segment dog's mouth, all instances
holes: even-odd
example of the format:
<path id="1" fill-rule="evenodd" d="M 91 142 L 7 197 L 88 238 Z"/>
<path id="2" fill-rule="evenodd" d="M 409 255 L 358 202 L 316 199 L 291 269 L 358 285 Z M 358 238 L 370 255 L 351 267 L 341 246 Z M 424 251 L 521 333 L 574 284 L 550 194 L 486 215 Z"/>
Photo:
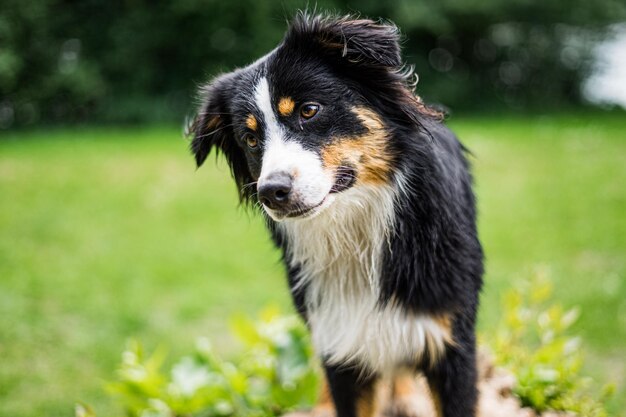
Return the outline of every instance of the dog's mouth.
<path id="1" fill-rule="evenodd" d="M 326 201 L 327 197 L 323 199 L 317 204 L 309 207 L 295 210 L 289 212 L 284 215 L 284 217 L 291 218 L 302 217 L 306 217 L 311 214 L 317 209 L 321 207 Z"/>
<path id="2" fill-rule="evenodd" d="M 279 221 L 284 219 L 309 218 L 314 217 L 326 208 L 331 205 L 335 198 L 335 194 L 340 193 L 352 187 L 356 181 L 356 173 L 355 169 L 349 166 L 341 166 L 336 170 L 335 177 L 335 181 L 329 192 L 316 204 L 306 207 L 297 206 L 293 209 L 289 210 L 267 210 L 271 217 Z"/>
<path id="3" fill-rule="evenodd" d="M 330 205 L 333 196 L 329 193 L 318 203 L 311 206 L 305 207 L 298 207 L 294 209 L 290 210 L 275 210 L 267 209 L 266 205 L 264 207 L 268 213 L 274 220 L 279 221 L 286 219 L 290 219 L 303 218 L 313 217 L 321 212 L 326 206 Z"/>
<path id="4" fill-rule="evenodd" d="M 349 166 L 339 166 L 336 172 L 335 178 L 335 182 L 330 191 L 330 193 L 338 193 L 346 190 L 353 186 L 356 181 L 356 172 L 354 168 Z"/>

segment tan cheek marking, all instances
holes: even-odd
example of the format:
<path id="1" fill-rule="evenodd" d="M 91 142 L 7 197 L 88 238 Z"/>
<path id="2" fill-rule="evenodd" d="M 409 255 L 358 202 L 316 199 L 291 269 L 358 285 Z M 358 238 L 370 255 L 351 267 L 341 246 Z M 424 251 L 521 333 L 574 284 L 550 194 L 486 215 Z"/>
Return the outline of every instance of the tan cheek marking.
<path id="1" fill-rule="evenodd" d="M 258 127 L 258 124 L 256 118 L 251 114 L 249 114 L 246 119 L 246 126 L 251 130 L 256 131 Z"/>
<path id="2" fill-rule="evenodd" d="M 295 103 L 292 98 L 288 97 L 283 97 L 279 100 L 278 107 L 279 113 L 283 116 L 289 116 L 293 112 L 295 105 Z"/>
<path id="3" fill-rule="evenodd" d="M 368 131 L 364 135 L 355 137 L 338 138 L 335 142 L 322 149 L 322 159 L 326 167 L 335 168 L 346 162 L 350 163 L 357 169 L 357 181 L 364 184 L 382 184 L 388 181 L 391 170 L 391 164 L 394 159 L 388 148 L 388 135 L 384 125 L 379 116 L 371 110 L 363 107 L 356 107 L 351 109 Z"/>

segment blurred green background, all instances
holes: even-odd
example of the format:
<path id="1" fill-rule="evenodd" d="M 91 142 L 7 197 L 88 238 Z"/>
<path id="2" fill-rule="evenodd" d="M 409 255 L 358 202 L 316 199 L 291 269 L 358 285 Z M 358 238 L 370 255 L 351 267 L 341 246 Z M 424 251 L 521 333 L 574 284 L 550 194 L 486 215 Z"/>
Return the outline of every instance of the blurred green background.
<path id="1" fill-rule="evenodd" d="M 187 351 L 198 336 L 208 335 L 226 355 L 233 347 L 224 333 L 230 315 L 242 311 L 252 314 L 271 303 L 292 311 L 280 261 L 256 215 L 237 207 L 236 190 L 223 161 L 196 170 L 182 134 L 183 119 L 195 108 L 194 89 L 213 75 L 247 63 L 272 49 L 281 38 L 288 17 L 306 2 L 216 1 L 102 1 L 2 0 L 0 11 L 0 416 L 68 416 L 77 400 L 89 402 L 104 416 L 116 413 L 102 386 L 111 378 L 127 338 L 139 338 L 150 348 L 164 343 L 175 354 Z M 417 90 L 427 101 L 450 109 L 449 123 L 473 152 L 480 212 L 480 232 L 487 254 L 487 274 L 480 315 L 481 332 L 487 335 L 498 319 L 502 291 L 541 268 L 555 281 L 557 298 L 566 306 L 580 305 L 582 315 L 576 327 L 588 352 L 587 371 L 599 382 L 613 380 L 619 386 L 613 409 L 626 407 L 626 112 L 590 106 L 584 84 L 598 69 L 597 47 L 615 32 L 615 24 L 626 20 L 623 1 L 440 0 L 352 1 L 318 1 L 316 8 L 390 19 L 401 26 L 407 62 L 415 65 L 420 78 Z"/>
<path id="2" fill-rule="evenodd" d="M 178 122 L 193 108 L 191 100 L 197 86 L 213 74 L 247 64 L 274 48 L 284 32 L 286 20 L 300 7 L 344 13 L 350 12 L 393 20 L 403 30 L 406 60 L 415 66 L 421 79 L 418 90 L 428 101 L 442 104 L 456 111 L 486 111 L 500 108 L 502 104 L 515 109 L 539 108 L 543 110 L 573 106 L 582 103 L 580 84 L 593 68 L 593 44 L 607 35 L 613 24 L 626 21 L 626 3 L 622 0 L 405 0 L 321 0 L 316 2 L 239 0 L 230 2 L 218 0 L 84 0 L 80 1 L 44 0 L 2 0 L 0 10 L 0 127 L 26 126 L 44 122 Z"/>

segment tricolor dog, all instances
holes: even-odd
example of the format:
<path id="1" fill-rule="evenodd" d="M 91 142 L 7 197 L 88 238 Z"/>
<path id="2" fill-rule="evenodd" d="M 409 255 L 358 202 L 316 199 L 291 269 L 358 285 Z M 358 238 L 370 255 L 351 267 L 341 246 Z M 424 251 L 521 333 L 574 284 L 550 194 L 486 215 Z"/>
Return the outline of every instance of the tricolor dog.
<path id="1" fill-rule="evenodd" d="M 477 404 L 475 322 L 483 270 L 483 255 L 476 228 L 475 201 L 465 148 L 441 121 L 441 117 L 418 98 L 411 87 L 412 71 L 401 62 L 398 30 L 394 25 L 349 17 L 312 16 L 301 12 L 291 23 L 282 42 L 275 49 L 251 65 L 217 77 L 200 91 L 202 104 L 191 127 L 192 151 L 199 167 L 213 150 L 225 154 L 243 202 L 260 208 L 275 243 L 281 249 L 294 304 L 310 330 L 314 346 L 324 366 L 327 385 L 314 414 L 334 414 L 338 417 L 369 417 L 384 412 L 377 393 L 382 381 L 390 381 L 394 395 L 410 395 L 411 381 L 406 374 L 424 373 L 437 409 L 443 417 L 475 417 Z"/>

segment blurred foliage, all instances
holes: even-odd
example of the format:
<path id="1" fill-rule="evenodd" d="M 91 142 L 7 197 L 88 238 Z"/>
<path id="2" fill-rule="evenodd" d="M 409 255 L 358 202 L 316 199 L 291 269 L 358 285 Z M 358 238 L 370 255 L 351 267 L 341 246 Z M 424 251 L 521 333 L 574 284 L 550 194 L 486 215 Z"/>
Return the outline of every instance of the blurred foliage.
<path id="1" fill-rule="evenodd" d="M 199 339 L 194 353 L 178 360 L 167 375 L 162 371 L 165 355 L 162 349 L 147 357 L 139 343 L 132 341 L 124 353 L 122 363 L 118 371 L 118 381 L 109 386 L 110 391 L 126 411 L 127 416 L 138 417 L 152 417 L 190 415 L 207 417 L 218 416 L 267 416 L 280 415 L 290 408 L 310 405 L 315 398 L 317 383 L 317 374 L 307 336 L 306 330 L 295 317 L 280 317 L 275 309 L 267 309 L 256 324 L 242 317 L 233 321 L 233 330 L 244 344 L 245 353 L 234 362 L 224 361 L 216 355 L 207 339 Z M 80 405 L 76 414 L 93 412 L 88 407 Z"/>
<path id="2" fill-rule="evenodd" d="M 218 72 L 248 63 L 271 50 L 281 38 L 288 18 L 299 8 L 306 8 L 309 1 L 297 0 L 266 2 L 247 0 L 228 2 L 213 0 L 111 0 L 86 0 L 78 2 L 65 0 L 2 0 L 0 11 L 0 128 L 32 124 L 42 121 L 112 121 L 121 122 L 178 120 L 193 107 L 192 99 L 196 86 Z M 400 26 L 405 37 L 405 52 L 408 62 L 415 65 L 422 80 L 417 89 L 428 101 L 435 101 L 456 109 L 477 110 L 504 104 L 514 107 L 551 106 L 580 103 L 580 82 L 590 69 L 590 46 L 602 36 L 608 25 L 626 18 L 626 6 L 622 0 L 598 0 L 594 2 L 579 0 L 480 0 L 392 0 L 384 2 L 371 0 L 321 0 L 315 3 L 317 10 L 341 13 L 356 12 L 369 17 L 390 19 Z"/>
<path id="3" fill-rule="evenodd" d="M 109 384 L 109 390 L 129 417 L 164 417 L 183 416 L 206 417 L 233 416 L 246 417 L 279 416 L 291 410 L 309 406 L 314 402 L 319 373 L 305 327 L 296 316 L 280 316 L 276 309 L 267 309 L 256 323 L 242 317 L 233 320 L 232 328 L 244 345 L 244 354 L 231 362 L 223 360 L 216 355 L 207 339 L 198 339 L 194 353 L 175 362 L 168 374 L 162 371 L 166 356 L 162 348 L 147 356 L 139 343 L 131 342 L 123 354 L 116 382 Z M 572 412 L 584 417 L 609 417 L 604 404 L 612 394 L 612 386 L 606 385 L 599 394 L 591 385 L 591 380 L 580 373 L 583 361 L 579 338 L 568 336 L 568 330 L 580 314 L 577 309 L 564 310 L 561 305 L 552 301 L 552 284 L 544 270 L 539 272 L 530 280 L 526 281 L 517 289 L 511 289 L 503 299 L 503 315 L 493 347 L 497 363 L 509 370 L 517 377 L 514 392 L 524 406 L 539 412 L 551 410 Z M 76 406 L 76 417 L 95 417 L 95 413 L 88 405 L 80 404 Z"/>
<path id="4" fill-rule="evenodd" d="M 600 388 L 594 387 L 591 378 L 582 376 L 583 355 L 579 338 L 571 336 L 568 331 L 578 318 L 580 313 L 577 308 L 566 310 L 558 303 L 552 302 L 553 286 L 546 268 L 540 268 L 536 272 L 532 280 L 521 283 L 518 289 L 510 289 L 504 297 L 502 320 L 493 346 L 498 363 L 516 374 L 517 382 L 513 392 L 520 398 L 523 406 L 539 411 L 553 410 L 574 412 L 578 415 L 588 417 L 608 417 L 604 404 L 614 391 L 614 387 L 610 384 Z"/>

